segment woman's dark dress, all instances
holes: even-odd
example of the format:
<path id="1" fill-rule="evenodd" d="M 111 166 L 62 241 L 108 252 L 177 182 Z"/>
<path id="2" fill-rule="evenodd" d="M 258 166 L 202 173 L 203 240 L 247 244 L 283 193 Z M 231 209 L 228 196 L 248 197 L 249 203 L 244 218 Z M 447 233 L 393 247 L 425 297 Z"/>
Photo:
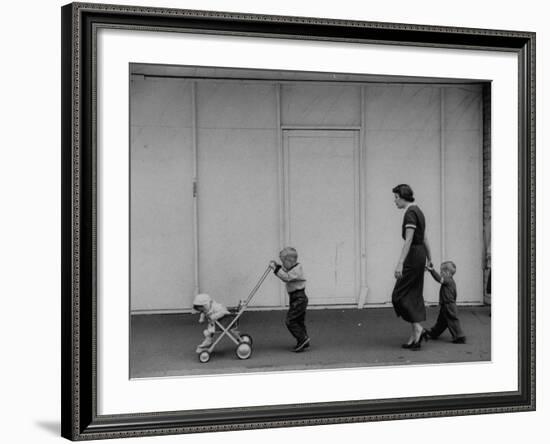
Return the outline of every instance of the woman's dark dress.
<path id="1" fill-rule="evenodd" d="M 423 213 L 416 205 L 411 205 L 406 211 L 403 219 L 402 230 L 402 236 L 405 240 L 405 233 L 407 228 L 414 228 L 414 233 L 411 246 L 403 265 L 403 270 L 402 277 L 397 280 L 392 295 L 392 301 L 396 314 L 408 322 L 420 322 L 426 320 L 426 313 L 423 296 L 424 273 L 426 262 L 426 252 L 424 244 L 425 220 Z"/>

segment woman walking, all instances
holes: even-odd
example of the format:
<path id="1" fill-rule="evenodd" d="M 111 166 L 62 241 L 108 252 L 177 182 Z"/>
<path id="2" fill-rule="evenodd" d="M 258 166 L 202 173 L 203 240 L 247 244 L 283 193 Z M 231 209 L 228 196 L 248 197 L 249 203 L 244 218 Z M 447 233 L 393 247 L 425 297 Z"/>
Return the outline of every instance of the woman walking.
<path id="1" fill-rule="evenodd" d="M 426 312 L 423 295 L 424 275 L 426 264 L 431 262 L 431 255 L 428 240 L 425 234 L 426 227 L 424 214 L 414 202 L 413 192 L 410 186 L 405 184 L 401 184 L 393 188 L 394 201 L 398 209 L 405 209 L 402 225 L 402 237 L 404 242 L 399 260 L 394 273 L 396 281 L 392 295 L 392 301 L 396 314 L 411 324 L 411 333 L 406 343 L 401 347 L 413 350 L 420 349 L 422 340 L 426 338 L 424 334 L 424 329 L 420 323 L 426 319 Z"/>

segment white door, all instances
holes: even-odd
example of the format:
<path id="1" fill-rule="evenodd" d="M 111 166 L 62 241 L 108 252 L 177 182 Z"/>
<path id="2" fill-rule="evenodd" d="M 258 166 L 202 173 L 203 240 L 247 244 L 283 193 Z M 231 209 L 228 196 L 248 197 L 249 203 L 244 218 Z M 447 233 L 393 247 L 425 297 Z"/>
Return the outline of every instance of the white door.
<path id="1" fill-rule="evenodd" d="M 359 295 L 359 249 L 360 245 L 359 226 L 359 132 L 352 130 L 284 130 L 284 167 L 285 235 L 287 243 L 298 250 L 299 262 L 303 264 L 307 280 L 307 292 L 311 305 L 335 305 L 356 303 Z"/>

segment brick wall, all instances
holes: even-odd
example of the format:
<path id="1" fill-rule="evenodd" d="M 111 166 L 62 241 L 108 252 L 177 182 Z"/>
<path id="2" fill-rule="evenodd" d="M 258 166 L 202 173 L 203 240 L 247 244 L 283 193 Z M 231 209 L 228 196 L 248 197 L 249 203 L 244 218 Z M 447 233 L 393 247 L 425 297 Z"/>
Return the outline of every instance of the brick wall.
<path id="1" fill-rule="evenodd" d="M 484 243 L 484 299 L 487 304 L 491 304 L 491 294 L 487 292 L 487 284 L 489 277 L 489 272 L 491 264 L 491 84 L 484 84 L 483 91 L 483 183 L 483 221 Z"/>

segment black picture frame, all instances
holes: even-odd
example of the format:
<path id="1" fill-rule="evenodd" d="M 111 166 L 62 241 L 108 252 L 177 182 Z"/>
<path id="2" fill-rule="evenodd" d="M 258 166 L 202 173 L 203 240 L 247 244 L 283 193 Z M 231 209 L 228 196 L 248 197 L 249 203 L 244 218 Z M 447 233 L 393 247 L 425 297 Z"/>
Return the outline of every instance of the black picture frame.
<path id="1" fill-rule="evenodd" d="M 295 426 L 524 411 L 535 410 L 535 33 L 513 31 L 459 28 L 300 17 L 275 16 L 96 4 L 73 3 L 62 7 L 62 79 L 62 188 L 61 192 L 62 204 L 62 436 L 71 440 L 79 440 Z M 97 414 L 96 345 L 96 178 L 97 174 L 95 124 L 96 115 L 95 66 L 95 32 L 98 27 L 206 33 L 347 42 L 514 52 L 518 56 L 519 76 L 518 203 L 519 227 L 517 238 L 519 247 L 518 268 L 518 391 L 446 396 L 433 396 L 384 400 L 349 401 L 185 411 L 156 412 L 102 416 Z"/>

